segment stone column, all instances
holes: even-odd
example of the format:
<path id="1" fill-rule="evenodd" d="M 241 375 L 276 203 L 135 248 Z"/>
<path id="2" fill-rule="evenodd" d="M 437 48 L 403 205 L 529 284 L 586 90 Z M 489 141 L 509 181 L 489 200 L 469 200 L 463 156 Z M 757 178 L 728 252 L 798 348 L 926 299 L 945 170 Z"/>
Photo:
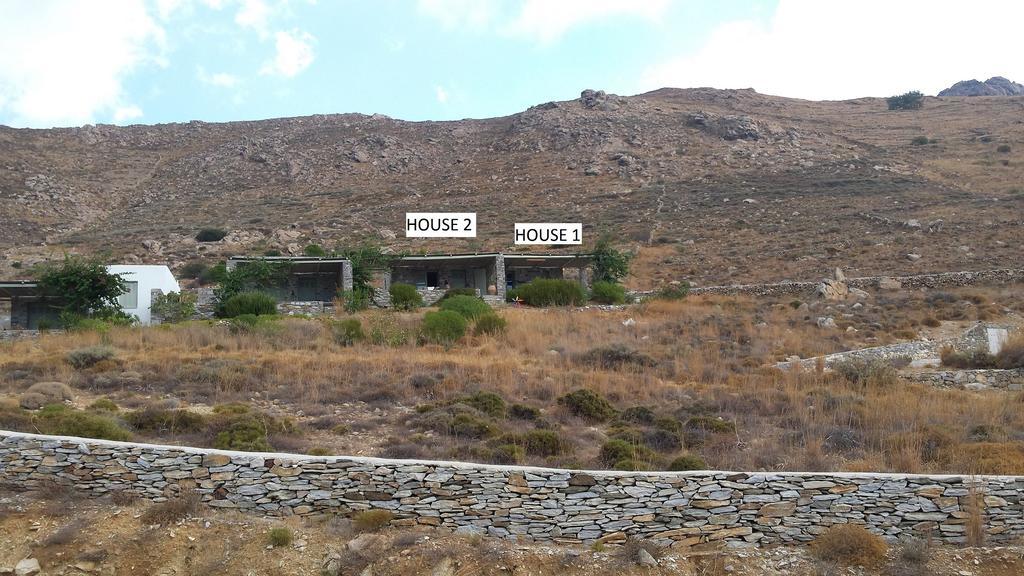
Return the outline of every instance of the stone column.
<path id="1" fill-rule="evenodd" d="M 341 284 L 341 289 L 344 291 L 349 292 L 353 290 L 353 271 L 352 264 L 349 260 L 342 261 Z"/>
<path id="2" fill-rule="evenodd" d="M 495 255 L 495 280 L 496 294 L 499 298 L 501 302 L 505 302 L 507 293 L 506 286 L 506 274 L 503 254 L 499 253 Z"/>
<path id="3" fill-rule="evenodd" d="M 585 265 L 578 268 L 579 281 L 583 288 L 585 292 L 589 293 L 590 289 L 591 279 L 590 277 L 591 273 L 589 266 Z"/>

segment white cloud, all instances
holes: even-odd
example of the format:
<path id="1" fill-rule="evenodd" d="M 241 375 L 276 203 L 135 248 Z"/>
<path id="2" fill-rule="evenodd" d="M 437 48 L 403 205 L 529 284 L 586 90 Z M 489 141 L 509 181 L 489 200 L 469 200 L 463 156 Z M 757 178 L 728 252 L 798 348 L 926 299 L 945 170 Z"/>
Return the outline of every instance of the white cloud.
<path id="1" fill-rule="evenodd" d="M 670 5 L 670 0 L 522 0 L 516 3 L 502 2 L 495 0 L 418 0 L 418 10 L 436 20 L 447 29 L 462 29 L 477 33 L 495 32 L 505 36 L 521 38 L 544 44 L 555 41 L 573 27 L 613 17 L 638 17 L 649 20 L 655 20 L 662 15 Z"/>
<path id="2" fill-rule="evenodd" d="M 129 105 L 116 108 L 114 111 L 113 116 L 114 122 L 120 124 L 130 120 L 136 119 L 142 117 L 143 113 L 142 109 L 135 105 Z"/>
<path id="3" fill-rule="evenodd" d="M 0 21 L 0 112 L 14 125 L 27 126 L 79 125 L 96 121 L 97 116 L 113 115 L 116 109 L 130 105 L 124 102 L 123 81 L 134 70 L 144 64 L 160 64 L 164 33 L 148 15 L 144 0 L 109 0 L 101 2 L 80 2 L 56 0 L 35 0 L 7 7 Z"/>
<path id="4" fill-rule="evenodd" d="M 314 37 L 308 33 L 297 30 L 293 30 L 289 32 L 280 31 L 275 34 L 275 47 L 276 53 L 274 58 L 265 62 L 260 71 L 260 75 L 276 75 L 286 77 L 292 77 L 298 74 L 310 66 L 315 58 L 313 47 Z"/>
<path id="5" fill-rule="evenodd" d="M 256 31 L 262 36 L 268 35 L 268 26 L 272 11 L 269 5 L 263 0 L 242 0 L 241 5 L 234 19 L 236 24 L 244 28 L 250 28 Z"/>
<path id="6" fill-rule="evenodd" d="M 232 74 L 220 72 L 218 73 L 208 73 L 203 66 L 197 66 L 197 77 L 202 83 L 223 88 L 232 88 L 236 86 L 240 83 L 240 78 Z"/>
<path id="7" fill-rule="evenodd" d="M 449 95 L 447 91 L 443 87 L 439 85 L 435 85 L 434 89 L 436 98 L 439 103 L 443 105 L 449 101 Z"/>
<path id="8" fill-rule="evenodd" d="M 462 28 L 467 28 L 481 31 L 490 26 L 497 17 L 499 12 L 499 3 L 495 0 L 418 0 L 417 4 L 419 11 L 437 20 L 447 29 Z"/>
<path id="9" fill-rule="evenodd" d="M 636 17 L 653 21 L 661 17 L 669 6 L 669 0 L 560 0 L 556 1 L 544 0 L 525 0 L 518 14 L 505 30 L 512 35 L 526 37 L 542 43 L 548 43 L 558 39 L 571 28 L 583 24 L 613 17 Z"/>
<path id="10" fill-rule="evenodd" d="M 884 96 L 916 89 L 932 95 L 958 80 L 1002 75 L 1015 79 L 1024 78 L 1024 60 L 1020 59 L 1019 23 L 1024 20 L 1024 3 L 976 0 L 968 6 L 947 0 L 927 1 L 864 0 L 840 2 L 823 2 L 819 0 L 781 0 L 769 22 L 739 21 L 723 24 L 713 31 L 699 50 L 654 65 L 643 74 L 642 90 L 671 86 L 680 87 L 753 88 L 763 93 L 811 99 L 844 99 L 865 96 Z"/>

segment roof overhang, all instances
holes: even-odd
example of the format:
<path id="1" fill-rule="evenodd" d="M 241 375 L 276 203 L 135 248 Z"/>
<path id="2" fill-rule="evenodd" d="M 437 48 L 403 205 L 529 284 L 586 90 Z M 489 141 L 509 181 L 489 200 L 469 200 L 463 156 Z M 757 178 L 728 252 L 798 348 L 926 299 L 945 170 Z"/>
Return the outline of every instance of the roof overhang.
<path id="1" fill-rule="evenodd" d="M 586 254 L 506 254 L 504 257 L 506 268 L 511 267 L 581 267 L 590 264 L 593 256 Z"/>
<path id="2" fill-rule="evenodd" d="M 7 299 L 17 297 L 33 297 L 42 296 L 41 291 L 37 282 L 27 281 L 0 281 L 0 298 Z"/>

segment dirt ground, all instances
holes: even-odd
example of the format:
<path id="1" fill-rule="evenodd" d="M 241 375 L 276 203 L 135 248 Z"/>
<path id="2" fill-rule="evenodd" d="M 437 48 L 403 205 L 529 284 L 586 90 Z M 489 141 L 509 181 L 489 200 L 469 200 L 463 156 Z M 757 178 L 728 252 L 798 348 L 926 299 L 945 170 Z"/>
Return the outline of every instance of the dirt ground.
<path id="1" fill-rule="evenodd" d="M 5 490 L 0 492 L 0 575 L 12 574 L 15 564 L 26 558 L 38 559 L 43 575 L 220 575 L 271 576 L 332 574 L 370 576 L 429 574 L 436 576 L 511 575 L 673 574 L 699 576 L 863 575 L 1010 576 L 1024 573 L 1024 546 L 960 549 L 929 545 L 923 559 L 907 561 L 898 545 L 891 546 L 885 559 L 874 568 L 830 565 L 812 557 L 807 547 L 782 547 L 759 549 L 653 549 L 657 565 L 640 565 L 636 560 L 637 546 L 611 544 L 589 547 L 580 545 L 524 543 L 455 534 L 436 527 L 389 527 L 377 532 L 357 532 L 346 518 L 334 517 L 274 519 L 239 513 L 200 509 L 188 517 L 158 525 L 145 523 L 143 513 L 153 504 L 142 502 L 116 504 L 107 498 L 91 500 L 65 494 L 58 499 Z M 291 543 L 275 547 L 270 544 L 270 529 L 284 527 L 291 533 Z"/>

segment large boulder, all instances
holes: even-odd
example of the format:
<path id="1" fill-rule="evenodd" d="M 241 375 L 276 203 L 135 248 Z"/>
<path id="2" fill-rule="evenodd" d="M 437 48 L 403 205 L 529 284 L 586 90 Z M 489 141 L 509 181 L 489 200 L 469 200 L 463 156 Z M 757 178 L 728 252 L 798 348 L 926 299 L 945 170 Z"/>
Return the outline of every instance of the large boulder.
<path id="1" fill-rule="evenodd" d="M 975 79 L 961 81 L 946 89 L 939 92 L 938 96 L 942 97 L 949 96 L 1009 96 L 1024 95 L 1024 85 L 1011 81 L 1004 77 L 996 76 L 982 82 Z"/>
<path id="2" fill-rule="evenodd" d="M 73 394 L 71 388 L 60 382 L 37 382 L 28 388 L 28 390 L 19 397 L 19 404 L 26 409 L 37 409 L 48 404 L 56 404 L 68 401 L 73 400 Z"/>

